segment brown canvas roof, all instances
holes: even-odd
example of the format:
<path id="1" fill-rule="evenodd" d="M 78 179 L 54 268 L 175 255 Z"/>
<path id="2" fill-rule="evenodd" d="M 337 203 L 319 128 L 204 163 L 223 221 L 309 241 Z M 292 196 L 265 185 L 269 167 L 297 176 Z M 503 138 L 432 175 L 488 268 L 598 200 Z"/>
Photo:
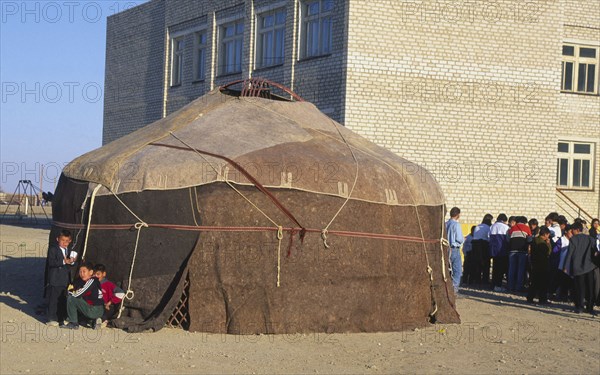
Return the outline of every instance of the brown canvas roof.
<path id="1" fill-rule="evenodd" d="M 103 185 L 98 195 L 109 194 L 108 188 L 115 194 L 148 190 L 169 190 L 202 185 L 225 180 L 237 185 L 254 185 L 248 174 L 268 189 L 286 188 L 347 198 L 351 191 L 351 199 L 394 205 L 444 205 L 444 196 L 439 186 L 429 172 L 356 134 L 323 114 L 313 104 L 306 102 L 275 101 L 256 97 L 237 97 L 226 94 L 217 89 L 199 98 L 171 115 L 76 159 L 65 168 L 64 173 L 67 177 Z"/>

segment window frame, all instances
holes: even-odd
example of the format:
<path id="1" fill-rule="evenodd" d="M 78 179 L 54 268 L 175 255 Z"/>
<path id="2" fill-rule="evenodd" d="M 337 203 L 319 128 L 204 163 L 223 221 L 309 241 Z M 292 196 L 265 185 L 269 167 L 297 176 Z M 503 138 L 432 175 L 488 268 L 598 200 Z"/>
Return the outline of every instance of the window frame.
<path id="1" fill-rule="evenodd" d="M 244 39 L 245 23 L 243 17 L 235 20 L 219 24 L 218 29 L 218 76 L 225 76 L 242 73 L 243 68 L 243 59 Z M 233 70 L 226 69 L 229 65 L 225 63 L 229 58 L 227 48 L 227 43 L 234 43 L 234 55 L 233 59 L 235 65 Z M 225 35 L 227 27 L 232 26 L 234 27 L 234 36 L 228 36 Z M 238 34 L 238 27 L 240 24 L 242 28 L 242 32 Z M 236 61 L 239 56 L 239 67 L 238 69 Z M 239 51 L 237 43 L 239 40 Z"/>
<path id="2" fill-rule="evenodd" d="M 175 37 L 171 38 L 171 61 L 170 87 L 176 87 L 181 85 L 183 81 L 183 66 L 185 46 L 185 39 L 183 35 Z M 176 47 L 180 41 L 181 43 L 181 47 L 182 48 L 178 49 Z M 175 69 L 176 65 L 177 65 L 177 69 Z M 177 64 L 176 63 L 177 58 Z"/>
<path id="3" fill-rule="evenodd" d="M 560 139 L 557 143 L 557 159 L 556 187 L 561 189 L 587 191 L 594 191 L 595 189 L 594 182 L 595 184 L 595 167 L 594 163 L 595 161 L 596 143 L 584 140 Z M 588 174 L 589 178 L 589 186 L 574 186 L 574 165 L 576 160 L 581 162 L 580 169 L 581 171 L 579 176 L 581 181 L 583 181 L 583 161 L 589 161 L 589 170 Z M 563 159 L 567 159 L 567 185 L 561 185 L 561 171 L 560 166 Z M 590 147 L 590 151 L 589 154 L 575 153 L 575 145 L 586 145 Z M 558 146 L 562 143 L 568 144 L 569 147 L 568 152 L 564 152 L 558 151 Z"/>
<path id="4" fill-rule="evenodd" d="M 206 29 L 198 30 L 193 33 L 194 42 L 193 69 L 193 82 L 200 82 L 205 81 L 206 77 L 206 66 L 207 60 L 206 60 L 208 48 L 208 33 Z M 204 43 L 200 42 L 200 36 L 204 36 Z M 203 52 L 202 60 L 199 56 L 200 52 Z M 200 75 L 199 68 L 203 67 Z"/>
<path id="5" fill-rule="evenodd" d="M 599 85 L 600 61 L 600 47 L 592 45 L 565 42 L 561 47 L 573 47 L 574 51 L 573 56 L 565 55 L 561 53 L 562 60 L 561 81 L 561 92 L 588 95 L 599 95 L 600 89 Z M 588 69 L 585 74 L 589 74 L 589 65 L 594 63 L 594 76 L 593 89 L 591 92 L 587 90 L 588 82 L 587 78 L 584 84 L 584 91 L 580 91 L 578 86 L 579 82 L 579 76 L 580 66 L 587 63 Z M 566 68 L 567 64 L 572 64 L 571 83 L 571 88 L 567 90 L 566 86 L 567 80 L 565 79 L 566 75 Z M 596 58 L 586 57 L 580 57 L 580 51 L 587 48 L 592 49 L 596 51 Z"/>
<path id="6" fill-rule="evenodd" d="M 333 51 L 333 17 L 336 4 L 334 0 L 306 0 L 300 2 L 300 20 L 299 24 L 300 30 L 299 34 L 300 36 L 299 60 L 303 60 L 330 55 Z M 316 21 L 317 21 L 318 31 L 318 44 L 316 52 L 311 51 L 309 47 L 309 23 Z M 323 35 L 323 21 L 327 19 L 329 20 L 329 31 L 328 50 L 324 50 Z M 312 15 L 308 15 L 309 7 L 315 3 L 319 3 L 319 13 Z M 326 11 L 322 11 L 324 3 L 331 2 L 333 7 Z"/>
<path id="7" fill-rule="evenodd" d="M 285 62 L 285 42 L 287 22 L 287 10 L 285 6 L 282 6 L 277 8 L 257 14 L 256 19 L 255 57 L 255 68 L 258 69 L 268 68 L 283 65 Z M 272 33 L 272 59 L 275 61 L 271 63 L 264 63 L 264 46 L 263 35 Z M 278 30 L 283 32 L 282 39 L 281 56 L 277 56 L 276 34 Z M 274 20 L 273 25 L 268 27 L 263 27 L 263 19 L 268 16 L 273 16 Z M 277 15 L 282 12 L 284 13 L 284 23 L 277 25 Z"/>

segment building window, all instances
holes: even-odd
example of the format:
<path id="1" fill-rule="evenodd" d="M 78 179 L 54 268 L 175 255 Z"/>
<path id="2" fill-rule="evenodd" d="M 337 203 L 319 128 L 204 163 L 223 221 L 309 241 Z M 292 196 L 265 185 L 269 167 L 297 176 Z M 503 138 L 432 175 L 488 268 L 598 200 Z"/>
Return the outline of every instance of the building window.
<path id="1" fill-rule="evenodd" d="M 306 1 L 302 3 L 301 41 L 300 58 L 306 58 L 329 54 L 332 49 L 332 16 L 334 4 L 333 0 L 318 0 L 316 1 Z"/>
<path id="2" fill-rule="evenodd" d="M 594 144 L 574 141 L 559 141 L 558 146 L 557 173 L 557 186 L 562 188 L 585 189 L 589 189 L 593 188 L 592 184 L 593 178 L 593 164 Z"/>
<path id="3" fill-rule="evenodd" d="M 206 32 L 199 32 L 194 35 L 195 40 L 194 57 L 194 81 L 199 81 L 205 79 L 206 62 L 206 57 L 207 41 Z"/>
<path id="4" fill-rule="evenodd" d="M 172 48 L 171 64 L 171 86 L 180 85 L 182 81 L 183 63 L 183 58 L 184 42 L 183 37 L 172 39 L 172 43 L 171 50 Z"/>
<path id="5" fill-rule="evenodd" d="M 598 94 L 598 84 L 599 48 L 595 47 L 575 45 L 563 45 L 563 50 L 562 54 L 563 58 L 562 67 L 562 83 L 561 87 L 562 91 L 592 94 Z"/>
<path id="6" fill-rule="evenodd" d="M 257 54 L 256 65 L 260 68 L 276 65 L 283 64 L 284 60 L 285 31 L 286 13 L 286 9 L 279 9 L 259 16 L 258 21 Z"/>
<path id="7" fill-rule="evenodd" d="M 219 74 L 222 75 L 234 73 L 238 73 L 242 71 L 242 64 L 243 38 L 244 24 L 242 20 L 224 25 L 220 27 L 220 55 Z"/>

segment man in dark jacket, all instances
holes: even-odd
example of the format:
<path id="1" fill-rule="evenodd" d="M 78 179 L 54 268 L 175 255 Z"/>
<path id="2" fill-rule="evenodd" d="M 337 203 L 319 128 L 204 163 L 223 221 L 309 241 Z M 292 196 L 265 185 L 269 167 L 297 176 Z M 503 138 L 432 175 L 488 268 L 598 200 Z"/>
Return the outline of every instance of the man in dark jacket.
<path id="1" fill-rule="evenodd" d="M 588 235 L 583 234 L 583 228 L 581 223 L 574 223 L 571 227 L 574 236 L 570 239 L 568 252 L 566 256 L 564 272 L 568 273 L 574 277 L 575 293 L 575 312 L 580 313 L 583 306 L 584 297 L 587 300 L 586 311 L 595 316 L 596 314 L 593 310 L 598 292 L 596 286 L 596 279 L 598 270 L 598 266 L 594 263 L 593 259 L 596 255 L 595 244 L 592 238 Z"/>
<path id="2" fill-rule="evenodd" d="M 75 259 L 72 255 L 69 246 L 72 240 L 72 236 L 69 230 L 62 230 L 56 239 L 57 243 L 50 246 L 48 250 L 46 263 L 47 273 L 48 312 L 47 317 L 49 326 L 58 326 L 60 321 L 66 319 L 66 300 L 67 288 L 70 281 L 70 267 L 75 263 Z"/>

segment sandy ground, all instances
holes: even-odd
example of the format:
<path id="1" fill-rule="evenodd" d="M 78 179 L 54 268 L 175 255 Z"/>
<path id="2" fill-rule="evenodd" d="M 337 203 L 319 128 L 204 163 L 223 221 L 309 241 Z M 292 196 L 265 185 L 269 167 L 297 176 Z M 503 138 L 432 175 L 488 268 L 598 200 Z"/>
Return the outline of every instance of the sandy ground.
<path id="1" fill-rule="evenodd" d="M 155 333 L 131 334 L 115 329 L 69 331 L 45 325 L 43 318 L 35 315 L 35 308 L 41 301 L 41 291 L 48 234 L 47 230 L 1 225 L 0 286 L 0 373 L 69 373 L 73 374 L 130 373 L 458 373 L 600 373 L 600 318 L 593 318 L 587 314 L 575 315 L 569 305 L 557 304 L 547 307 L 526 304 L 523 297 L 466 289 L 467 297 L 456 301 L 463 323 L 459 325 L 436 325 L 420 330 L 390 333 L 347 334 L 271 335 L 245 336 L 191 333 L 178 329 L 163 329 Z"/>

